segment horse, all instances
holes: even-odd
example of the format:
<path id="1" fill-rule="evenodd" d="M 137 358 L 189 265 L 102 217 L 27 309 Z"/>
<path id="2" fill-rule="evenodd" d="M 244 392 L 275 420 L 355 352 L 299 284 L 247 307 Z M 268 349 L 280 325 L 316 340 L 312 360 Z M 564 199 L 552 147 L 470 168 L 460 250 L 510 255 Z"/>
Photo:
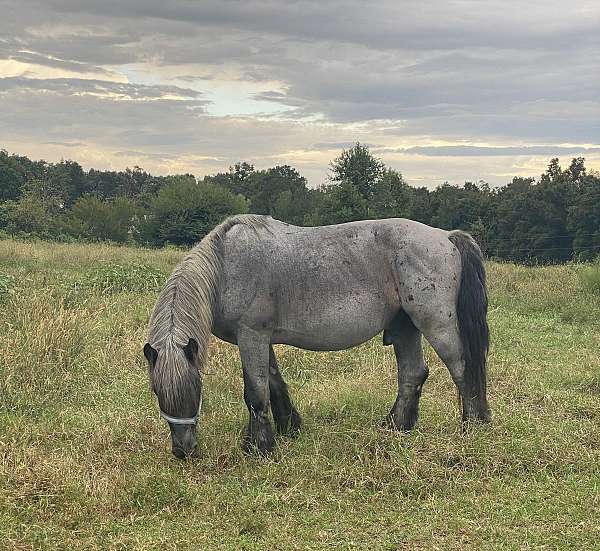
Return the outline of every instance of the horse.
<path id="1" fill-rule="evenodd" d="M 429 372 L 423 356 L 422 335 L 426 338 L 448 369 L 460 395 L 463 423 L 491 420 L 486 395 L 486 360 L 489 343 L 486 278 L 481 249 L 469 234 L 459 230 L 447 231 L 406 219 L 367 220 L 319 227 L 298 227 L 262 215 L 238 215 L 225 219 L 192 248 L 170 275 L 151 314 L 147 341 L 143 350 L 148 363 L 150 386 L 158 400 L 160 414 L 170 427 L 173 454 L 179 459 L 198 456 L 196 432 L 202 401 L 202 375 L 211 334 L 239 347 L 244 381 L 244 399 L 250 416 L 242 440 L 243 451 L 269 454 L 275 447 L 275 434 L 268 415 L 270 408 L 278 434 L 297 434 L 303 421 L 292 401 L 278 365 L 273 344 L 285 344 L 313 351 L 343 350 L 364 343 L 383 331 L 383 345 L 393 345 L 398 369 L 398 394 L 385 422 L 390 428 L 408 432 L 417 422 L 421 392 Z"/>

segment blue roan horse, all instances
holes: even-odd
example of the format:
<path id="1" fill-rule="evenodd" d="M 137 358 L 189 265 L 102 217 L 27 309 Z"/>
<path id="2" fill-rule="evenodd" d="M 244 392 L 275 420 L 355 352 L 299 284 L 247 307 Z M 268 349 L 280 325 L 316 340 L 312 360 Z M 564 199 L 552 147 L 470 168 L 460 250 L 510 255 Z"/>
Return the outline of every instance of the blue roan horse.
<path id="1" fill-rule="evenodd" d="M 383 331 L 383 343 L 394 347 L 398 368 L 398 396 L 386 420 L 390 427 L 409 431 L 417 421 L 420 392 L 428 374 L 421 346 L 422 333 L 446 365 L 461 395 L 464 421 L 490 419 L 486 398 L 486 358 L 488 347 L 487 302 L 484 268 L 480 249 L 469 235 L 460 231 L 446 231 L 403 219 L 372 220 L 320 227 L 297 227 L 264 216 L 246 215 L 227 218 L 190 251 L 169 278 L 154 308 L 144 352 L 148 361 L 151 386 L 158 399 L 162 417 L 170 424 L 173 454 L 179 458 L 197 455 L 196 428 L 202 397 L 201 374 L 211 333 L 239 347 L 244 375 L 244 397 L 250 416 L 243 442 L 244 450 L 269 453 L 276 443 L 269 416 L 270 407 L 278 432 L 293 433 L 300 429 L 301 418 L 291 401 L 271 345 L 281 343 L 311 350 L 339 350 L 359 345 Z"/>

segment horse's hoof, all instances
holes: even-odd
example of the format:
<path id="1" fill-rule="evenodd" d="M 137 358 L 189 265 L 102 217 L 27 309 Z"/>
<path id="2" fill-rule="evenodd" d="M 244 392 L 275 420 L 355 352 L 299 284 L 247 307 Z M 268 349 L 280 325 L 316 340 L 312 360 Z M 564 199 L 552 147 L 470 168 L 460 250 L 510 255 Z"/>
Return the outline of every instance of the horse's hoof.
<path id="1" fill-rule="evenodd" d="M 259 445 L 256 443 L 246 439 L 243 439 L 241 446 L 242 450 L 245 455 L 256 455 L 265 457 L 273 453 L 275 447 L 274 443 L 271 445 Z"/>
<path id="2" fill-rule="evenodd" d="M 279 427 L 279 433 L 288 437 L 295 438 L 299 436 L 301 430 L 302 422 L 302 418 L 297 410 L 293 409 L 290 414 L 288 419 L 284 426 Z"/>
<path id="3" fill-rule="evenodd" d="M 492 419 L 491 417 L 491 413 L 489 410 L 476 416 L 463 417 L 461 425 L 462 425 L 462 433 L 468 432 L 469 428 L 473 428 L 476 426 L 482 426 L 490 424 Z"/>
<path id="4" fill-rule="evenodd" d="M 381 424 L 382 428 L 395 431 L 402 432 L 410 432 L 416 423 L 416 420 L 408 423 L 404 422 L 397 421 L 392 414 L 386 416 Z"/>
<path id="5" fill-rule="evenodd" d="M 248 455 L 258 455 L 265 456 L 271 454 L 275 447 L 275 437 L 271 427 L 268 425 L 262 427 L 252 435 L 247 429 L 243 438 L 241 447 L 243 452 Z"/>

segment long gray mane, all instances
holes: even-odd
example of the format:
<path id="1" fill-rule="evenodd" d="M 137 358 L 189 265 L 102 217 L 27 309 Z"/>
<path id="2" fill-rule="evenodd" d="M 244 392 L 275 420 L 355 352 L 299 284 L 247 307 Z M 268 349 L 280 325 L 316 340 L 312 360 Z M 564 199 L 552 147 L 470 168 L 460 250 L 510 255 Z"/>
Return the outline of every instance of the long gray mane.
<path id="1" fill-rule="evenodd" d="M 190 251 L 172 272 L 159 296 L 150 320 L 148 338 L 148 343 L 159 352 L 158 358 L 153 370 L 152 377 L 155 390 L 160 389 L 168 407 L 173 411 L 178 411 L 181 404 L 189 398 L 190 385 L 185 382 L 197 383 L 198 375 L 191 369 L 182 349 L 192 337 L 198 344 L 198 362 L 200 368 L 204 365 L 213 321 L 213 309 L 220 283 L 223 263 L 221 241 L 223 237 L 233 226 L 241 224 L 255 228 L 264 227 L 270 218 L 256 215 L 239 215 L 228 218 L 209 233 Z"/>

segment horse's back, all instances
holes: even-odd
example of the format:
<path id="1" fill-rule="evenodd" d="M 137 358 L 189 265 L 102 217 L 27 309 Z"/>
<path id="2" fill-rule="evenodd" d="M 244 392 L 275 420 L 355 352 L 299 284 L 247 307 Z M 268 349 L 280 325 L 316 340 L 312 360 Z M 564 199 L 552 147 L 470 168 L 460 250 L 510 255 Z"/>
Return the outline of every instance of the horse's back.
<path id="1" fill-rule="evenodd" d="M 448 232 L 405 219 L 392 219 L 354 222 L 338 225 L 315 227 L 300 227 L 269 219 L 263 227 L 234 226 L 223 239 L 224 282 L 221 294 L 218 320 L 223 334 L 229 330 L 233 341 L 236 327 L 243 324 L 271 332 L 273 341 L 319 350 L 346 348 L 368 340 L 385 328 L 405 304 L 410 308 L 427 300 L 431 290 L 451 288 L 452 282 L 447 281 L 455 248 L 447 239 Z"/>

